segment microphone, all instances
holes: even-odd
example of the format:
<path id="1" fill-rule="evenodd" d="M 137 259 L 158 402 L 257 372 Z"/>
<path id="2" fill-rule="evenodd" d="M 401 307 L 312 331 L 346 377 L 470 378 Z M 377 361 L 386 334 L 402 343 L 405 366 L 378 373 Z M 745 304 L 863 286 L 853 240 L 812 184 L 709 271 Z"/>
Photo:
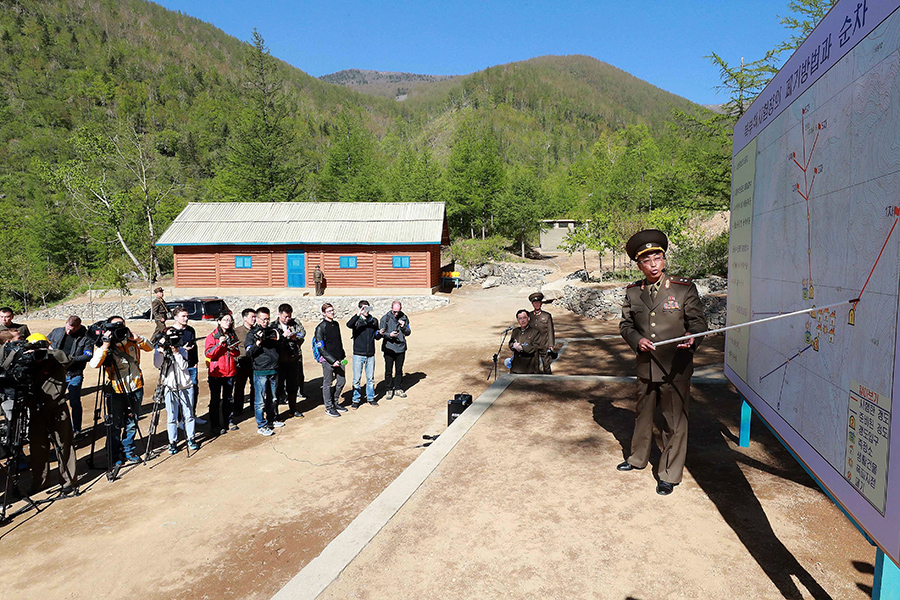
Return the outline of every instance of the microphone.
<path id="1" fill-rule="evenodd" d="M 512 325 L 514 326 L 510 326 L 504 330 L 504 334 L 506 332 L 512 331 L 516 326 Z"/>

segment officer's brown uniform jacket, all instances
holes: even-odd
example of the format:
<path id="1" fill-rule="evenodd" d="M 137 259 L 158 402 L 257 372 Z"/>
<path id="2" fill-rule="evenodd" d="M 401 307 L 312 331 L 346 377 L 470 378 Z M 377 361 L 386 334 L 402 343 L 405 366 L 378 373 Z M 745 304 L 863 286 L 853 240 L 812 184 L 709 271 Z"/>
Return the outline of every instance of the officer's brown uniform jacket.
<path id="1" fill-rule="evenodd" d="M 535 311 L 529 311 L 529 326 L 535 328 L 539 333 L 538 340 L 539 346 L 541 351 L 545 351 L 551 348 L 555 345 L 555 332 L 551 313 L 542 310 L 540 314 L 535 314 Z"/>
<path id="2" fill-rule="evenodd" d="M 151 320 L 165 322 L 168 315 L 168 310 L 165 302 L 157 297 L 152 299 L 151 306 Z"/>
<path id="3" fill-rule="evenodd" d="M 540 331 L 529 325 L 525 330 L 517 326 L 512 332 L 509 344 L 509 348 L 514 352 L 510 373 L 529 374 L 539 373 L 539 347 Z M 512 344 L 519 342 L 523 347 L 522 351 L 516 351 Z"/>
<path id="4" fill-rule="evenodd" d="M 656 299 L 651 302 L 648 283 L 644 279 L 628 286 L 623 304 L 623 312 L 620 324 L 620 334 L 637 354 L 637 377 L 654 382 L 689 380 L 693 372 L 693 352 L 701 338 L 694 338 L 694 343 L 690 349 L 678 348 L 676 343 L 662 346 L 651 352 L 640 352 L 637 345 L 644 336 L 652 342 L 659 342 L 688 334 L 700 333 L 708 329 L 701 300 L 696 287 L 690 279 L 670 276 L 664 273 Z"/>

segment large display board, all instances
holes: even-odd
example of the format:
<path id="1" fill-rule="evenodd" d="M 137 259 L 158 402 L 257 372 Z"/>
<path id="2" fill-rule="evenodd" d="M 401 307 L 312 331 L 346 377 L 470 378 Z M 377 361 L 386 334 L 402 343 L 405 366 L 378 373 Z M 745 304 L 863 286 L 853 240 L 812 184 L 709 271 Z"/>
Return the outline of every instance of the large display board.
<path id="1" fill-rule="evenodd" d="M 893 399 L 900 400 L 897 377 L 900 297 L 900 85 L 900 0 L 842 0 L 833 8 L 737 124 L 734 135 L 728 312 L 729 326 L 807 308 L 809 313 L 728 332 L 725 371 L 730 380 L 894 562 L 900 562 L 900 434 L 892 421 Z M 844 301 L 848 304 L 825 310 L 818 308 Z"/>

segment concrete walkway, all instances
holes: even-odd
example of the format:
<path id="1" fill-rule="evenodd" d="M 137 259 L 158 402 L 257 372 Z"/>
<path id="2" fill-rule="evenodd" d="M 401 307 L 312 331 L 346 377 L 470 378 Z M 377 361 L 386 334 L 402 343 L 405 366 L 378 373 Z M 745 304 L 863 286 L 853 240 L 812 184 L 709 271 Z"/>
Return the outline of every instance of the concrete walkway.
<path id="1" fill-rule="evenodd" d="M 874 552 L 759 425 L 754 433 L 758 441 L 747 450 L 737 448 L 727 415 L 738 410 L 740 399 L 724 385 L 720 367 L 699 371 L 694 391 L 691 447 L 685 480 L 670 497 L 657 497 L 652 469 L 620 474 L 614 468 L 627 450 L 633 423 L 632 378 L 584 376 L 502 376 L 320 554 L 276 595 L 276 599 L 419 598 L 867 598 L 872 577 L 858 566 L 874 561 Z"/>

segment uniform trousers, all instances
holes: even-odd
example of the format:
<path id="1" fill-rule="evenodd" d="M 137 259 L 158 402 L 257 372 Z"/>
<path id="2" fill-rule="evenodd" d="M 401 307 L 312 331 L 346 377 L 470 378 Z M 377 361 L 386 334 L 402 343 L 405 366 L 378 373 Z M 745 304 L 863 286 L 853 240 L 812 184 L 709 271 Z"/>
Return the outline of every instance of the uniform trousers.
<path id="1" fill-rule="evenodd" d="M 637 468 L 643 468 L 648 464 L 653 440 L 653 424 L 656 405 L 660 406 L 664 419 L 664 427 L 661 433 L 663 447 L 658 472 L 659 480 L 675 484 L 681 483 L 687 448 L 688 426 L 688 411 L 690 395 L 690 379 L 683 379 L 671 383 L 663 382 L 654 382 L 638 378 L 636 392 L 637 400 L 635 426 L 631 446 L 631 453 L 626 462 Z"/>
<path id="2" fill-rule="evenodd" d="M 544 374 L 552 374 L 551 369 L 551 364 L 553 359 L 549 355 L 549 350 L 540 350 L 539 353 L 541 365 L 541 372 Z"/>

